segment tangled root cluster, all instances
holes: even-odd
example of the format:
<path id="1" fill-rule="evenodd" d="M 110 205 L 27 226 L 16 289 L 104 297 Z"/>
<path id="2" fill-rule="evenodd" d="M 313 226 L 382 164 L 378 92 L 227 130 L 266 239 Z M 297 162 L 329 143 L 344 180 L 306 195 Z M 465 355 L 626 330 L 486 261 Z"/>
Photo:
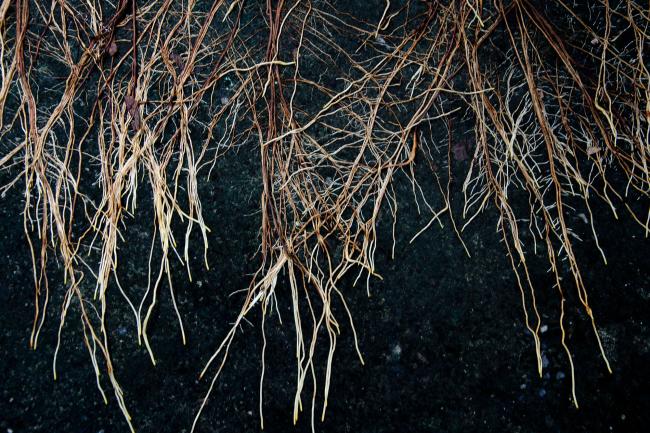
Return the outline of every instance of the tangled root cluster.
<path id="1" fill-rule="evenodd" d="M 255 308 L 274 309 L 279 276 L 285 275 L 291 295 L 296 335 L 296 384 L 294 420 L 307 397 L 325 415 L 336 339 L 343 324 L 330 305 L 340 302 L 354 333 L 342 279 L 349 274 L 367 283 L 378 274 L 374 261 L 380 209 L 396 218 L 398 197 L 392 181 L 399 174 L 410 180 L 417 209 L 431 214 L 429 226 L 446 218 L 462 243 L 462 231 L 489 206 L 498 211 L 497 227 L 518 282 L 526 325 L 532 336 L 541 373 L 540 316 L 528 267 L 531 256 L 545 256 L 554 278 L 564 348 L 573 373 L 572 353 L 565 340 L 565 293 L 575 291 L 609 369 L 574 249 L 576 241 L 568 216 L 581 201 L 597 242 L 591 204 L 595 199 L 632 215 L 647 235 L 650 231 L 650 75 L 647 57 L 650 23 L 648 4 L 637 0 L 600 0 L 593 2 L 516 0 L 380 1 L 377 19 L 366 23 L 348 12 L 349 2 L 320 0 L 149 0 L 57 0 L 1 0 L 0 5 L 0 104 L 1 168 L 12 175 L 2 189 L 24 187 L 24 227 L 34 263 L 35 313 L 31 344 L 36 348 L 50 300 L 47 265 L 54 255 L 64 272 L 59 339 L 69 312 L 77 311 L 100 391 L 106 401 L 104 372 L 130 427 L 131 418 L 113 367 L 105 321 L 108 297 L 122 298 L 134 315 L 138 337 L 156 363 L 148 337 L 148 324 L 164 287 L 175 300 L 170 260 L 183 261 L 190 279 L 190 239 L 201 234 L 206 267 L 210 229 L 204 221 L 199 184 L 210 181 L 217 159 L 239 146 L 255 147 L 259 153 L 261 215 L 259 264 L 234 323 L 203 369 L 215 385 L 241 321 Z M 120 285 L 116 271 L 122 230 L 138 213 L 136 206 L 143 196 L 153 204 L 151 256 L 142 261 L 150 276 L 147 291 L 139 295 Z M 467 159 L 461 220 L 451 212 L 451 180 L 453 159 Z M 314 352 L 319 337 L 329 346 L 324 378 L 316 370 Z M 436 202 L 426 197 L 421 186 L 426 181 L 439 190 Z M 176 309 L 178 323 L 184 336 L 182 317 Z M 316 399 L 317 384 L 324 390 Z"/>

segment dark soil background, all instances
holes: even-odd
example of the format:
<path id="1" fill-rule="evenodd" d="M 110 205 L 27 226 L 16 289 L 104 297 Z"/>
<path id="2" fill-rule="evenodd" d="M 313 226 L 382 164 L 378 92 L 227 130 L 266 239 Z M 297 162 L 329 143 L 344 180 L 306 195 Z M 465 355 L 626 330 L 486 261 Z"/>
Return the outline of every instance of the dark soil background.
<path id="1" fill-rule="evenodd" d="M 317 432 L 477 431 L 566 432 L 643 431 L 650 407 L 650 352 L 648 318 L 650 291 L 650 254 L 641 230 L 626 217 L 618 222 L 603 208 L 598 227 L 610 263 L 604 267 L 588 237 L 578 246 L 593 305 L 614 373 L 607 373 L 585 315 L 575 311 L 569 342 L 574 351 L 580 409 L 571 406 L 569 367 L 561 346 L 557 320 L 545 319 L 548 331 L 542 334 L 546 367 L 543 378 L 538 377 L 532 340 L 525 330 L 518 290 L 493 224 L 494 215 L 488 215 L 472 226 L 465 238 L 472 255 L 469 259 L 449 228 L 431 228 L 409 246 L 408 240 L 427 219 L 417 214 L 408 199 L 401 210 L 395 260 L 390 260 L 391 239 L 386 229 L 377 257 L 384 281 L 372 280 L 370 299 L 363 286 L 345 287 L 366 363 L 363 367 L 355 355 L 350 328 L 345 326 L 336 351 L 330 401 L 325 422 L 316 421 Z M 251 260 L 257 244 L 256 197 L 247 172 L 239 162 L 253 156 L 241 152 L 221 161 L 220 177 L 208 186 L 209 224 L 212 228 L 209 271 L 195 265 L 195 281 L 189 284 L 179 268 L 176 291 L 188 334 L 188 346 L 183 346 L 168 296 L 161 295 L 162 305 L 151 333 L 158 364 L 153 368 L 144 347 L 138 347 L 129 315 L 117 301 L 108 320 L 122 316 L 114 330 L 113 347 L 116 369 L 139 432 L 187 432 L 209 382 L 197 380 L 198 372 L 227 331 L 242 299 L 228 294 L 247 285 L 256 260 Z M 60 380 L 52 379 L 52 358 L 58 321 L 61 282 L 53 277 L 53 290 L 60 289 L 51 305 L 49 321 L 36 352 L 28 348 L 33 305 L 31 266 L 20 217 L 21 194 L 15 190 L 2 200 L 2 284 L 0 292 L 0 427 L 2 432 L 115 432 L 128 430 L 115 401 L 103 405 L 74 314 L 67 319 L 59 365 Z M 258 408 L 261 338 L 259 319 L 237 336 L 228 364 L 199 423 L 200 432 L 251 432 L 259 430 Z M 294 428 L 291 421 L 294 384 L 293 334 L 287 292 L 279 296 L 285 325 L 280 326 L 275 315 L 266 320 L 269 337 L 264 405 L 265 432 L 310 431 L 307 409 Z M 556 292 L 548 286 L 545 266 L 533 270 L 541 302 L 551 306 L 559 301 Z M 129 228 L 128 245 L 123 246 L 124 258 L 147 252 L 148 242 L 137 242 L 138 233 L 149 229 L 136 223 Z M 145 275 L 137 260 L 120 262 L 132 280 L 143 284 Z"/>
<path id="2" fill-rule="evenodd" d="M 547 330 L 543 335 L 544 377 L 538 377 L 533 341 L 525 329 L 519 291 L 496 229 L 496 212 L 486 212 L 463 233 L 472 257 L 467 256 L 447 221 L 444 229 L 434 225 L 412 244 L 408 243 L 431 216 L 417 213 L 408 182 L 398 178 L 396 187 L 401 194 L 395 260 L 391 260 L 391 221 L 385 218 L 375 262 L 384 280 L 371 280 L 369 298 L 364 285 L 353 286 L 350 280 L 343 288 L 353 316 L 366 366 L 361 365 L 355 353 L 351 330 L 340 305 L 338 313 L 343 328 L 337 344 L 327 417 L 320 422 L 321 405 L 316 404 L 316 432 L 643 432 L 650 420 L 650 273 L 650 246 L 641 228 L 621 210 L 618 221 L 606 206 L 594 205 L 598 233 L 609 262 L 605 267 L 587 225 L 576 214 L 568 217 L 583 240 L 576 249 L 613 374 L 607 372 L 588 320 L 578 307 L 573 293 L 567 294 L 569 341 L 576 369 L 579 410 L 572 406 L 569 363 L 561 346 L 558 318 L 559 296 L 550 283 L 546 261 L 533 262 L 532 275 Z M 229 295 L 247 287 L 257 266 L 259 177 L 257 149 L 244 147 L 219 160 L 212 180 L 201 185 L 206 223 L 211 227 L 208 271 L 201 265 L 202 245 L 196 242 L 192 284 L 177 262 L 175 288 L 189 341 L 183 346 L 168 292 L 162 291 L 154 323 L 150 327 L 157 364 L 154 368 L 144 347 L 137 344 L 133 320 L 115 289 L 109 306 L 114 364 L 138 432 L 188 432 L 211 377 L 198 381 L 199 371 L 226 334 L 242 303 L 242 295 Z M 59 380 L 53 381 L 52 364 L 63 288 L 61 274 L 54 260 L 50 268 L 52 297 L 48 320 L 36 352 L 28 348 L 34 301 L 31 261 L 22 225 L 23 195 L 18 187 L 0 200 L 0 432 L 67 432 L 104 433 L 129 431 L 108 385 L 109 405 L 102 402 L 73 307 L 66 323 L 58 365 Z M 258 312 L 236 337 L 229 360 L 197 427 L 199 432 L 259 432 L 258 406 L 262 340 Z M 278 290 L 283 326 L 275 313 L 266 320 L 268 342 L 264 402 L 265 432 L 311 432 L 308 404 L 295 427 L 291 424 L 295 383 L 294 336 L 288 287 L 281 282 Z M 140 196 L 139 216 L 129 221 L 120 253 L 120 277 L 126 286 L 144 288 L 151 230 L 146 191 Z M 455 168 L 461 173 L 468 165 L 460 161 Z M 305 390 L 304 401 L 309 404 L 310 389 Z M 325 364 L 324 346 L 318 360 Z M 10 176 L 1 174 L 0 185 Z M 380 9 L 364 13 L 381 14 Z"/>

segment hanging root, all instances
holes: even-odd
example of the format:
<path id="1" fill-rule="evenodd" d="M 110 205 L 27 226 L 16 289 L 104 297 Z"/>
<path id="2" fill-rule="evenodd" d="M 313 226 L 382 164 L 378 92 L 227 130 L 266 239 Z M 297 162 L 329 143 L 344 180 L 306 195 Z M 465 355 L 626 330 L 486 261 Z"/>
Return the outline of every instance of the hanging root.
<path id="1" fill-rule="evenodd" d="M 36 305 L 30 344 L 36 349 L 51 297 L 47 267 L 54 255 L 62 265 L 65 285 L 56 354 L 68 312 L 78 312 L 85 343 L 105 402 L 101 372 L 107 374 L 119 405 L 132 430 L 131 419 L 112 364 L 106 318 L 109 296 L 123 298 L 132 314 L 138 337 L 155 365 L 155 350 L 147 332 L 162 290 L 167 285 L 184 343 L 187 337 L 176 301 L 170 261 L 175 257 L 184 264 L 191 280 L 189 248 L 191 233 L 200 232 L 206 268 L 209 230 L 204 220 L 199 184 L 210 179 L 217 160 L 233 147 L 252 146 L 259 151 L 260 261 L 235 322 L 201 372 L 213 378 L 193 424 L 194 428 L 222 369 L 241 322 L 258 306 L 264 316 L 277 305 L 276 291 L 290 289 L 295 330 L 296 388 L 293 417 L 297 422 L 308 388 L 313 428 L 317 404 L 325 417 L 337 337 L 344 327 L 334 313 L 344 310 L 363 364 L 343 281 L 350 274 L 356 282 L 379 277 L 374 260 L 383 208 L 395 221 L 399 201 L 392 182 L 400 175 L 411 184 L 418 211 L 431 213 L 430 225 L 448 217 L 458 238 L 479 214 L 492 208 L 519 288 L 525 325 L 533 338 L 539 375 L 542 371 L 540 314 L 530 270 L 531 257 L 546 257 L 557 289 L 561 342 L 571 367 L 573 399 L 576 406 L 574 363 L 566 337 L 566 305 L 575 299 L 591 322 L 606 367 L 611 371 L 598 331 L 575 251 L 576 237 L 569 218 L 578 204 L 584 207 L 596 245 L 606 264 L 605 252 L 600 248 L 592 203 L 599 199 L 617 216 L 621 203 L 648 235 L 650 230 L 649 192 L 650 73 L 646 56 L 650 16 L 642 2 L 600 0 L 579 11 L 561 0 L 381 2 L 378 22 L 363 22 L 343 10 L 345 2 L 281 0 L 148 1 L 1 1 L 0 6 L 0 134 L 3 146 L 0 167 L 12 175 L 1 192 L 19 183 L 25 186 L 24 228 L 33 260 Z M 138 214 L 138 193 L 153 209 L 151 248 L 147 263 L 149 286 L 141 293 L 122 286 L 117 276 L 119 249 L 127 222 Z M 463 190 L 462 222 L 452 210 L 452 164 L 467 159 Z M 325 335 L 328 347 L 323 378 L 317 363 L 316 346 Z M 423 182 L 433 182 L 440 192 L 437 198 L 425 197 Z M 260 385 L 260 421 L 263 428 L 262 404 L 265 352 Z M 425 176 L 416 164 L 432 168 Z"/>

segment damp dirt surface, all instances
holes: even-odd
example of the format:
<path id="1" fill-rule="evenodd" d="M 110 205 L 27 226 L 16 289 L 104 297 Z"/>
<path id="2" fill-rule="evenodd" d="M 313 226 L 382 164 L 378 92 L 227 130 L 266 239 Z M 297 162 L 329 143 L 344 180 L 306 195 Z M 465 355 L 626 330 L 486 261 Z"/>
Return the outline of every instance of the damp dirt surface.
<path id="1" fill-rule="evenodd" d="M 608 263 L 604 264 L 591 233 L 577 211 L 567 215 L 582 242 L 576 242 L 576 253 L 612 373 L 608 373 L 589 320 L 572 290 L 566 293 L 566 340 L 572 352 L 579 409 L 572 403 L 571 366 L 561 343 L 562 332 L 557 315 L 561 301 L 543 258 L 530 269 L 542 316 L 541 347 L 543 370 L 539 376 L 533 339 L 525 326 L 520 292 L 496 226 L 498 215 L 493 208 L 481 214 L 462 234 L 469 256 L 445 218 L 444 227 L 434 224 L 411 243 L 411 239 L 430 220 L 431 214 L 415 204 L 410 183 L 402 177 L 395 180 L 400 199 L 393 244 L 391 215 L 382 216 L 375 265 L 382 278 L 349 278 L 340 285 L 351 312 L 364 365 L 356 353 L 352 330 L 340 302 L 334 307 L 342 329 L 336 345 L 326 415 L 321 419 L 328 336 L 321 334 L 317 351 L 318 381 L 313 430 L 333 433 L 446 432 L 645 432 L 650 418 L 650 244 L 641 227 L 621 209 L 617 220 L 609 208 L 594 200 L 595 223 Z M 116 376 L 121 384 L 137 432 L 188 432 L 216 369 L 199 379 L 201 369 L 226 335 L 243 302 L 243 293 L 259 263 L 259 171 L 257 150 L 254 146 L 233 151 L 218 161 L 212 178 L 199 187 L 209 233 L 208 270 L 202 262 L 203 248 L 200 237 L 193 238 L 191 283 L 182 264 L 173 263 L 174 290 L 188 340 L 184 346 L 168 290 L 164 288 L 149 328 L 157 365 L 153 366 L 144 345 L 138 345 L 133 317 L 113 286 L 107 321 Z M 61 267 L 52 256 L 49 267 L 52 298 L 37 350 L 28 347 L 34 313 L 34 287 L 31 258 L 23 229 L 23 196 L 20 183 L 0 200 L 0 433 L 108 433 L 129 431 L 107 379 L 101 376 L 108 403 L 103 402 L 83 339 L 76 307 L 71 309 L 65 324 L 57 364 L 58 380 L 53 379 L 53 364 L 64 288 Z M 256 310 L 238 332 L 227 361 L 197 425 L 196 432 L 260 432 L 261 314 Z M 294 395 L 296 385 L 295 334 L 288 282 L 278 281 L 278 309 L 265 318 L 267 344 L 263 396 L 264 433 L 312 432 L 311 385 L 305 387 L 298 424 L 293 423 Z M 128 220 L 118 258 L 121 283 L 130 290 L 142 290 L 147 284 L 146 263 L 151 237 L 151 214 L 145 190 L 140 196 L 139 214 Z M 459 183 L 470 161 L 459 157 L 453 161 Z M 462 196 L 455 194 L 452 201 L 455 216 L 460 217 Z M 381 1 L 374 10 L 358 6 L 364 13 L 381 14 Z M 0 181 L 3 185 L 11 176 L 3 171 Z"/>

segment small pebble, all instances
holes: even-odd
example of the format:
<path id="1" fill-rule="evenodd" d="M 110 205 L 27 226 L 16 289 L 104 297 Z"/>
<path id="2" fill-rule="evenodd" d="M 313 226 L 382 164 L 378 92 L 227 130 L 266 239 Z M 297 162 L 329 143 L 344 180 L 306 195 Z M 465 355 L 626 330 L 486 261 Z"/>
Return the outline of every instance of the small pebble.
<path id="1" fill-rule="evenodd" d="M 545 397 L 546 393 L 546 390 L 544 389 L 540 389 L 538 392 L 539 397 Z"/>
<path id="2" fill-rule="evenodd" d="M 399 359 L 401 355 L 402 351 L 401 346 L 398 344 L 397 344 L 393 347 L 392 351 L 392 355 L 396 358 Z"/>
<path id="3" fill-rule="evenodd" d="M 540 329 L 540 332 L 543 333 L 547 332 L 548 328 L 548 326 L 546 325 L 542 325 Z"/>
<path id="4" fill-rule="evenodd" d="M 429 364 L 429 362 L 427 358 L 424 355 L 419 352 L 417 352 L 416 355 L 417 359 L 421 362 L 425 364 Z"/>
<path id="5" fill-rule="evenodd" d="M 113 41 L 112 41 L 108 48 L 108 53 L 110 56 L 114 56 L 117 53 L 118 49 L 118 48 L 115 42 Z"/>
<path id="6" fill-rule="evenodd" d="M 564 372 L 560 371 L 556 373 L 556 378 L 557 380 L 561 380 L 565 378 L 566 377 Z"/>

